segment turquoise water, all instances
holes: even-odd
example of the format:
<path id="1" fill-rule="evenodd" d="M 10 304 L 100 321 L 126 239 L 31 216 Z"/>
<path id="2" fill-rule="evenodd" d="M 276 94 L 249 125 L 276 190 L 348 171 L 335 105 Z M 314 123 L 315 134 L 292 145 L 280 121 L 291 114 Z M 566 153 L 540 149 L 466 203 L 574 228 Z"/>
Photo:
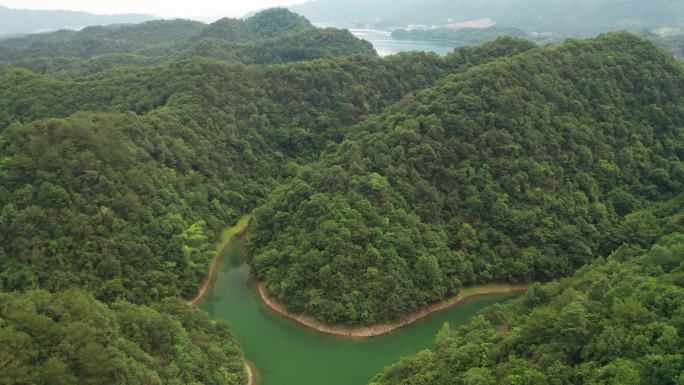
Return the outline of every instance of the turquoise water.
<path id="1" fill-rule="evenodd" d="M 245 252 L 243 244 L 238 241 L 228 247 L 223 265 L 212 291 L 202 305 L 213 319 L 227 320 L 244 350 L 247 358 L 255 368 L 261 385 L 363 385 L 386 366 L 397 361 L 400 357 L 410 355 L 428 347 L 443 324 L 449 322 L 455 326 L 463 324 L 473 315 L 486 306 L 507 301 L 517 295 L 498 295 L 473 298 L 451 309 L 435 314 L 413 325 L 384 336 L 360 340 L 344 339 L 319 333 L 299 325 L 270 311 L 259 299 L 249 280 L 249 266 L 244 264 Z"/>

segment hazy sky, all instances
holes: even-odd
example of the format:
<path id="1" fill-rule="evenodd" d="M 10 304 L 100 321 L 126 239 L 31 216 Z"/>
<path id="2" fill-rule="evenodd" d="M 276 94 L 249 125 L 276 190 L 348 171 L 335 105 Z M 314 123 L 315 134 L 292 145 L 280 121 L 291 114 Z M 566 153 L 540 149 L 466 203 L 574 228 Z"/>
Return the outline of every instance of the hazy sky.
<path id="1" fill-rule="evenodd" d="M 175 17 L 180 17 L 206 19 L 214 19 L 225 16 L 239 17 L 251 11 L 276 6 L 282 6 L 302 3 L 307 0 L 165 0 L 161 1 L 141 0 L 0 0 L 0 5 L 12 8 L 26 9 L 67 10 L 83 11 L 101 14 L 124 13 L 146 13 L 168 18 Z"/>

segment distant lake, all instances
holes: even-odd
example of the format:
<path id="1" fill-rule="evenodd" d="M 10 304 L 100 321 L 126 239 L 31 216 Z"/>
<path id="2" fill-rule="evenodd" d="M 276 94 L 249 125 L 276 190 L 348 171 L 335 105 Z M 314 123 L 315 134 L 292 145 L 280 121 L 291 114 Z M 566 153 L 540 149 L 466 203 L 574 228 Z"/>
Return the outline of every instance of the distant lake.
<path id="1" fill-rule="evenodd" d="M 365 29 L 350 29 L 351 32 L 358 38 L 370 41 L 379 55 L 384 56 L 395 54 L 400 52 L 415 51 L 419 51 L 434 52 L 442 56 L 446 55 L 454 50 L 454 45 L 446 43 L 442 43 L 433 41 L 423 41 L 399 40 L 393 39 L 389 31 L 384 31 Z"/>

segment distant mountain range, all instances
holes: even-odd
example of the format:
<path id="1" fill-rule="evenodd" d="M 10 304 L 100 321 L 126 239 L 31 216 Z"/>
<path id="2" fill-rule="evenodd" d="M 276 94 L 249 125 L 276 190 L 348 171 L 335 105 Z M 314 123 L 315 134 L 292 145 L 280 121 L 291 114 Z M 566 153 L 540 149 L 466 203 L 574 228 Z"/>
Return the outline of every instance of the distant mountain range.
<path id="1" fill-rule="evenodd" d="M 13 36 L 33 33 L 53 31 L 63 29 L 80 29 L 86 26 L 138 23 L 154 19 L 154 15 L 134 14 L 104 15 L 97 15 L 84 12 L 65 11 L 33 10 L 29 10 L 11 9 L 6 7 L 0 6 L 0 36 Z"/>
<path id="2" fill-rule="evenodd" d="M 684 27 L 684 1 L 662 0 L 458 0 L 316 0 L 295 6 L 290 6 L 290 10 L 298 13 L 317 23 L 341 24 L 348 26 L 369 26 L 379 28 L 401 27 L 412 24 L 441 25 L 486 18 L 490 18 L 499 26 L 519 28 L 529 32 L 549 32 L 563 36 L 592 36 L 598 33 L 619 30 L 635 32 L 666 27 L 678 29 Z"/>
<path id="3" fill-rule="evenodd" d="M 248 64 L 269 64 L 308 60 L 325 57 L 359 55 L 375 55 L 372 43 L 355 38 L 349 31 L 331 28 L 317 28 L 304 18 L 283 8 L 275 8 L 263 11 L 247 19 L 223 18 L 211 24 L 188 20 L 154 20 L 136 24 L 121 24 L 106 26 L 90 26 L 78 31 L 67 30 L 0 39 L 0 71 L 9 66 L 26 68 L 34 72 L 59 77 L 76 77 L 89 75 L 112 68 L 153 66 L 174 61 L 201 57 Z"/>

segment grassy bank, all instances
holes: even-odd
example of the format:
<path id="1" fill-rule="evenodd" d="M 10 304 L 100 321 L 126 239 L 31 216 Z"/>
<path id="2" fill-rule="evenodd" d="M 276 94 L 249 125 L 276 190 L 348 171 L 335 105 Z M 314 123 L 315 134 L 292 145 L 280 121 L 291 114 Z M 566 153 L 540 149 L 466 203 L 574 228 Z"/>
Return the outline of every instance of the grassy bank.
<path id="1" fill-rule="evenodd" d="M 244 233 L 247 229 L 251 216 L 249 214 L 244 216 L 234 225 L 225 229 L 221 234 L 215 245 L 215 255 L 209 263 L 209 270 L 207 278 L 202 285 L 195 298 L 187 302 L 187 306 L 195 306 L 200 303 L 209 291 L 219 269 L 221 261 L 226 249 L 227 249 L 234 237 Z"/>

